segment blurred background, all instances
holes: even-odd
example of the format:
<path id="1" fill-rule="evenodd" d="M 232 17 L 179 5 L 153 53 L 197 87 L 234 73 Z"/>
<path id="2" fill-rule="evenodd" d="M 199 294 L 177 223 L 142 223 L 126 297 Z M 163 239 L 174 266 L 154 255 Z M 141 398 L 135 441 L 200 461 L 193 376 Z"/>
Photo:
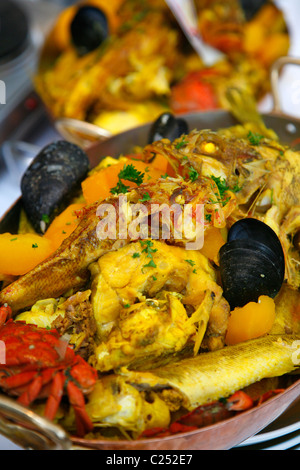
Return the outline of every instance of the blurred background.
<path id="1" fill-rule="evenodd" d="M 44 46 L 45 41 L 62 11 L 78 2 L 70 0 L 0 0 L 0 7 L 1 26 L 0 31 L 0 78 L 2 85 L 2 96 L 0 92 L 0 216 L 2 216 L 20 194 L 20 178 L 34 156 L 44 145 L 56 139 L 61 137 L 53 125 L 51 113 L 45 104 L 48 92 L 56 91 L 55 70 L 50 67 L 43 77 L 43 87 L 49 78 L 48 90 L 44 89 L 44 94 L 36 92 L 34 81 L 41 51 Z M 279 88 L 283 112 L 300 119 L 300 66 L 288 65 L 282 71 Z M 290 39 L 288 55 L 292 57 L 300 57 L 300 0 L 274 0 L 275 5 L 282 11 Z M 266 112 L 272 111 L 273 101 L 269 92 L 258 100 L 259 111 Z M 3 97 L 3 83 L 5 87 L 5 101 Z M 151 86 L 161 87 L 161 82 Z M 227 2 L 220 2 L 225 9 Z M 205 5 L 211 2 L 199 0 Z M 262 48 L 268 49 L 268 45 L 262 44 Z M 68 84 L 66 80 L 66 89 L 68 94 Z M 85 60 L 79 57 L 78 62 Z"/>

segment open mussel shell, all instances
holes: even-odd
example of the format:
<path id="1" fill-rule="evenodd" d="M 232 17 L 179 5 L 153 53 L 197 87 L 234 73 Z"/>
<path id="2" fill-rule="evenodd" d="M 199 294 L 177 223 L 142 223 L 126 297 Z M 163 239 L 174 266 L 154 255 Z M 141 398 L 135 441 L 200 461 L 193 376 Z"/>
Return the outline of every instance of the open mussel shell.
<path id="1" fill-rule="evenodd" d="M 283 251 L 279 239 L 273 230 L 265 224 L 255 219 L 243 219 L 232 226 L 228 235 L 228 242 L 221 248 L 219 253 L 220 273 L 224 296 L 230 304 L 231 309 L 244 306 L 247 303 L 252 301 L 257 302 L 260 295 L 266 295 L 274 298 L 279 291 L 284 280 L 285 267 Z"/>
<path id="2" fill-rule="evenodd" d="M 148 142 L 151 143 L 166 138 L 170 140 L 171 142 L 182 135 L 188 133 L 189 131 L 188 125 L 185 119 L 175 117 L 171 112 L 165 112 L 158 117 L 154 122 L 151 127 L 149 134 Z"/>
<path id="3" fill-rule="evenodd" d="M 79 8 L 71 23 L 70 29 L 71 33 L 72 41 L 79 55 L 82 56 L 94 50 L 101 45 L 101 44 L 109 35 L 109 26 L 107 18 L 104 12 L 100 9 L 96 7 L 87 5 Z"/>
<path id="4" fill-rule="evenodd" d="M 64 209 L 80 185 L 80 183 L 87 173 L 89 168 L 89 160 L 87 154 L 78 146 L 66 141 L 61 140 L 50 144 L 43 148 L 34 159 L 23 175 L 21 182 L 21 188 L 23 203 L 26 213 L 35 230 L 39 233 L 43 233 L 58 212 Z"/>

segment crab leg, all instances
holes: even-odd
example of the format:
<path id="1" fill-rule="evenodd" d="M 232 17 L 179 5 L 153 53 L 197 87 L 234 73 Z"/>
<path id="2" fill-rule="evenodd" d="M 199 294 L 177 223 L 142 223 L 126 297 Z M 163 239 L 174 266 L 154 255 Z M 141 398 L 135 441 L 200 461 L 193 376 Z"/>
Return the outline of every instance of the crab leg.
<path id="1" fill-rule="evenodd" d="M 43 386 L 51 381 L 53 376 L 53 372 L 55 369 L 51 368 L 38 372 L 37 370 L 27 371 L 21 372 L 6 378 L 2 381 L 1 385 L 5 387 L 10 394 L 15 395 L 19 395 L 18 402 L 25 406 L 29 406 L 33 402 L 41 395 L 41 391 Z"/>
<path id="2" fill-rule="evenodd" d="M 54 419 L 60 403 L 63 393 L 63 389 L 65 381 L 65 378 L 62 372 L 57 372 L 54 376 L 51 386 L 49 397 L 47 401 L 44 416 L 50 420 Z"/>
<path id="3" fill-rule="evenodd" d="M 43 380 L 41 376 L 39 374 L 30 384 L 23 393 L 19 397 L 17 401 L 23 405 L 25 406 L 29 406 L 38 396 L 41 390 L 43 384 Z"/>
<path id="4" fill-rule="evenodd" d="M 82 436 L 93 429 L 93 424 L 90 418 L 85 409 L 85 403 L 84 396 L 81 390 L 77 386 L 73 381 L 69 381 L 67 385 L 67 391 L 70 403 L 73 406 L 75 413 L 77 432 L 79 436 Z"/>
<path id="5" fill-rule="evenodd" d="M 32 371 L 27 371 L 12 375 L 7 375 L 6 371 L 3 372 L 3 375 L 0 380 L 1 387 L 12 392 L 13 392 L 13 390 L 28 384 L 29 383 L 35 378 L 37 374 L 37 373 L 36 369 Z"/>

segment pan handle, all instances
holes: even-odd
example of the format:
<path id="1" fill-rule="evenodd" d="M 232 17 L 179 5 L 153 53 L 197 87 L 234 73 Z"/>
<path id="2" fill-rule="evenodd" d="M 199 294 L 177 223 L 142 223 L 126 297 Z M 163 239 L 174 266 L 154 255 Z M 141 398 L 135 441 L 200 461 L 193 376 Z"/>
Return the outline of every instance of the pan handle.
<path id="1" fill-rule="evenodd" d="M 273 99 L 273 112 L 281 114 L 283 113 L 281 105 L 281 102 L 279 90 L 279 76 L 282 69 L 285 65 L 300 65 L 300 58 L 293 57 L 287 56 L 283 56 L 276 60 L 273 64 L 271 68 L 270 78 L 271 84 L 271 91 Z"/>
<path id="2" fill-rule="evenodd" d="M 0 433 L 7 438 L 19 446 L 26 450 L 67 450 L 71 449 L 72 443 L 65 431 L 60 427 L 47 419 L 42 417 L 21 405 L 14 400 L 0 394 Z"/>
<path id="3" fill-rule="evenodd" d="M 113 135 L 107 130 L 91 123 L 75 119 L 67 118 L 60 118 L 55 121 L 55 126 L 58 132 L 67 140 L 71 142 L 80 146 L 85 149 L 89 147 L 93 143 L 105 140 Z"/>

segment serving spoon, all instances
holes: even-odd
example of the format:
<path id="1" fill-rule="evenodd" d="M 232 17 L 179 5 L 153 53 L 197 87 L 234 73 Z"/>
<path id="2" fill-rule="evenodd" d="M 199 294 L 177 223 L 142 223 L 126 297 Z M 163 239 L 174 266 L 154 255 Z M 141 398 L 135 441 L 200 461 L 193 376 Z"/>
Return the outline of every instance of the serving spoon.
<path id="1" fill-rule="evenodd" d="M 166 2 L 173 13 L 176 19 L 188 40 L 205 65 L 209 67 L 213 65 L 224 57 L 223 53 L 204 42 L 199 31 L 197 16 L 195 5 L 193 0 L 166 0 Z"/>

